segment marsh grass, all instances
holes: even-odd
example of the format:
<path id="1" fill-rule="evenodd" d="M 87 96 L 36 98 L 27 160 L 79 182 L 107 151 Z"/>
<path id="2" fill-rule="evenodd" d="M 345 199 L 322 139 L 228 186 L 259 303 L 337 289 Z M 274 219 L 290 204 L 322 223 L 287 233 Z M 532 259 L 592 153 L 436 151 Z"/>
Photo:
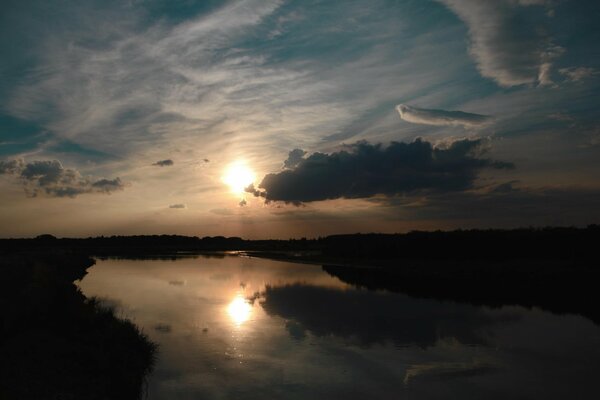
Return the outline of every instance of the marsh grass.
<path id="1" fill-rule="evenodd" d="M 152 371 L 156 358 L 157 348 L 139 328 L 129 321 L 117 317 L 114 308 L 95 298 L 87 299 L 73 283 L 73 279 L 80 279 L 94 262 L 87 257 L 72 255 L 4 255 L 0 261 L 0 273 L 3 277 L 0 284 L 0 354 L 0 399 L 142 399 L 147 375 Z"/>

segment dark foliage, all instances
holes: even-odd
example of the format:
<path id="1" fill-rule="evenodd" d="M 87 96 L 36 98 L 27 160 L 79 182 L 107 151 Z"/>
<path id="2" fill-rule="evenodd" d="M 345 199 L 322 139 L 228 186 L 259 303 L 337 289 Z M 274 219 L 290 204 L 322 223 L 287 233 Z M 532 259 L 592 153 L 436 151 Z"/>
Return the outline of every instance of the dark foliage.
<path id="1" fill-rule="evenodd" d="M 530 308 L 536 307 L 555 313 L 580 314 L 600 325 L 600 311 L 596 305 L 598 300 L 597 283 L 600 276 L 598 269 L 590 266 L 572 264 L 568 265 L 539 261 L 533 267 L 530 260 L 526 264 L 516 263 L 491 264 L 484 262 L 469 265 L 461 264 L 450 264 L 440 261 L 414 266 L 405 266 L 376 268 L 324 265 L 323 270 L 349 284 L 373 290 L 385 290 L 404 293 L 413 297 L 434 299 L 495 307 L 510 305 L 518 305 Z"/>
<path id="2" fill-rule="evenodd" d="M 237 237 L 227 237 L 219 236 L 202 238 L 176 235 L 156 235 L 118 236 L 86 238 L 63 238 L 59 239 L 51 235 L 41 235 L 32 239 L 0 239 L 0 256 L 3 252 L 18 250 L 24 252 L 34 249 L 53 252 L 58 249 L 75 250 L 84 254 L 99 256 L 167 256 L 204 252 L 250 250 L 292 250 L 316 247 L 320 247 L 320 240 L 247 240 Z"/>
<path id="3" fill-rule="evenodd" d="M 116 318 L 112 309 L 103 306 L 94 299 L 86 299 L 72 282 L 85 276 L 85 270 L 95 262 L 86 256 L 55 251 L 2 254 L 0 261 L 0 313 L 0 399 L 137 399 L 142 397 L 145 377 L 151 371 L 154 361 L 156 346 L 130 322 Z M 39 240 L 50 240 L 46 237 Z"/>
<path id="4" fill-rule="evenodd" d="M 247 240 L 237 237 L 194 237 L 175 235 L 118 236 L 86 238 L 56 238 L 51 235 L 41 235 L 33 239 L 0 239 L 0 255 L 4 252 L 20 251 L 25 252 L 35 249 L 46 252 L 53 252 L 61 249 L 96 256 L 171 255 L 217 251 L 260 251 L 267 252 L 290 251 L 304 256 L 304 252 L 318 254 L 321 258 L 354 261 L 362 260 L 368 264 L 386 264 L 390 260 L 449 260 L 504 260 L 521 258 L 530 259 L 583 259 L 596 256 L 594 249 L 600 238 L 600 225 L 591 225 L 586 228 L 529 228 L 506 230 L 466 230 L 426 232 L 415 231 L 404 234 L 357 234 L 335 235 L 314 239 L 266 240 Z"/>
<path id="5" fill-rule="evenodd" d="M 415 297 L 430 298 L 497 307 L 507 305 L 535 306 L 552 312 L 580 314 L 600 324 L 600 310 L 594 305 L 598 299 L 596 287 L 600 274 L 596 245 L 600 242 L 600 226 L 594 225 L 585 229 L 565 228 L 438 232 L 414 232 L 404 235 L 345 235 L 331 236 L 325 239 L 323 259 L 337 261 L 336 265 L 324 265 L 323 269 L 347 283 L 370 289 L 382 289 L 405 293 Z"/>
<path id="6" fill-rule="evenodd" d="M 323 255 L 358 259 L 385 260 L 411 259 L 420 260 L 471 260 L 475 259 L 486 260 L 533 259 L 582 259 L 596 256 L 594 247 L 600 240 L 600 226 L 592 225 L 585 229 L 569 228 L 557 228 L 498 230 L 468 230 L 424 232 L 419 231 L 394 235 L 378 234 L 334 235 L 323 239 Z"/>

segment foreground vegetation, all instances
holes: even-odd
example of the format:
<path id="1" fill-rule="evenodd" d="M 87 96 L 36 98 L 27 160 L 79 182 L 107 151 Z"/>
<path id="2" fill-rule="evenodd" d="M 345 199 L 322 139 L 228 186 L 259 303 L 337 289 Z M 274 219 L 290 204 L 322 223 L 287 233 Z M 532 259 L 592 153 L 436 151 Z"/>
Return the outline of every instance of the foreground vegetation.
<path id="1" fill-rule="evenodd" d="M 34 248 L 25 253 L 3 247 L 0 257 L 0 392 L 1 399 L 138 399 L 142 397 L 145 378 L 152 368 L 157 347 L 134 324 L 116 317 L 113 310 L 104 306 L 95 299 L 87 299 L 72 282 L 83 277 L 87 268 L 94 264 L 94 260 L 86 256 L 60 249 L 42 251 Z"/>

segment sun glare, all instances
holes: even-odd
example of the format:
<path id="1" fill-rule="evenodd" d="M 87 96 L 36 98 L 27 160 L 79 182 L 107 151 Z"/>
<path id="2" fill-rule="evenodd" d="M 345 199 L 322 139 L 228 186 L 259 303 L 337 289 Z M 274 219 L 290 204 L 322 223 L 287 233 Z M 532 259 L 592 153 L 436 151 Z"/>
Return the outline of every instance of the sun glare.
<path id="1" fill-rule="evenodd" d="M 229 186 L 231 191 L 236 194 L 242 194 L 244 191 L 244 189 L 254 182 L 255 176 L 253 171 L 245 164 L 240 162 L 236 162 L 228 167 L 223 177 L 223 182 Z"/>
<path id="2" fill-rule="evenodd" d="M 227 311 L 231 319 L 236 325 L 240 325 L 248 320 L 250 316 L 251 312 L 251 306 L 241 295 L 237 295 L 228 306 Z"/>

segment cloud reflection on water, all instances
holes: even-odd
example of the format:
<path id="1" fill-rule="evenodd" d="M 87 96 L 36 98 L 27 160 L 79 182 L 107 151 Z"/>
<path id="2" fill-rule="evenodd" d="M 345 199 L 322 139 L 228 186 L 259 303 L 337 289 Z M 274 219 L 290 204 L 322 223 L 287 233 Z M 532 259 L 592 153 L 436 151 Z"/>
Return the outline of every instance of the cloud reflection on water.
<path id="1" fill-rule="evenodd" d="M 464 344 L 486 344 L 489 327 L 501 323 L 507 323 L 518 319 L 517 314 L 503 313 L 488 313 L 480 307 L 428 300 L 414 299 L 404 295 L 358 290 L 345 290 L 302 284 L 288 284 L 279 286 L 267 286 L 261 297 L 260 304 L 269 315 L 282 317 L 288 321 L 288 330 L 291 336 L 297 338 L 302 337 L 304 329 L 310 331 L 313 335 L 323 337 L 331 335 L 355 341 L 361 345 L 384 344 L 388 341 L 400 346 L 416 345 L 424 348 L 432 346 L 442 339 L 453 338 Z"/>

